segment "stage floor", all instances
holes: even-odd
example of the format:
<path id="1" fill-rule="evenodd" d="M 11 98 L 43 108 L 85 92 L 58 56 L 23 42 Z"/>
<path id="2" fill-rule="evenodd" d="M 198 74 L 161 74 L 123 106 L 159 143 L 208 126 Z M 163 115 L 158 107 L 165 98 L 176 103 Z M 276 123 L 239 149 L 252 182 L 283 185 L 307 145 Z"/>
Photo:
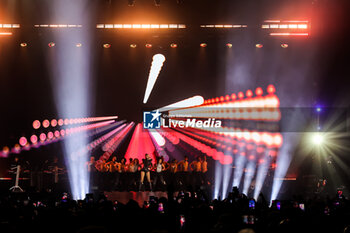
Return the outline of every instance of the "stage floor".
<path id="1" fill-rule="evenodd" d="M 113 201 L 117 201 L 123 204 L 125 204 L 131 199 L 136 200 L 134 201 L 138 202 L 139 206 L 142 207 L 144 203 L 144 201 L 149 201 L 149 197 L 152 196 L 157 197 L 158 199 L 162 197 L 168 198 L 168 196 L 166 192 L 156 191 L 158 192 L 152 192 L 148 191 L 142 192 L 137 192 L 133 191 L 127 192 L 121 192 L 116 191 L 112 192 L 104 192 L 104 193 L 108 200 Z"/>

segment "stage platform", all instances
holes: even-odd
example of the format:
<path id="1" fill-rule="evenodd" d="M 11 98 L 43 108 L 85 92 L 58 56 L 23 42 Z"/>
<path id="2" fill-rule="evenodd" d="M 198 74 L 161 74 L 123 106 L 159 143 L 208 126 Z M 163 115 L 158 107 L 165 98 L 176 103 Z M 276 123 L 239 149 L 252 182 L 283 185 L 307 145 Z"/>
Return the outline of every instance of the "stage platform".
<path id="1" fill-rule="evenodd" d="M 139 206 L 142 207 L 144 203 L 144 201 L 149 201 L 149 197 L 152 196 L 157 197 L 158 199 L 162 197 L 168 198 L 168 196 L 167 192 L 163 192 L 159 191 L 153 192 L 149 191 L 139 192 L 132 191 L 128 192 L 122 192 L 115 191 L 111 192 L 104 192 L 104 193 L 108 200 L 113 201 L 117 200 L 119 202 L 123 204 L 125 204 L 131 199 L 136 200 L 134 201 L 138 202 Z"/>

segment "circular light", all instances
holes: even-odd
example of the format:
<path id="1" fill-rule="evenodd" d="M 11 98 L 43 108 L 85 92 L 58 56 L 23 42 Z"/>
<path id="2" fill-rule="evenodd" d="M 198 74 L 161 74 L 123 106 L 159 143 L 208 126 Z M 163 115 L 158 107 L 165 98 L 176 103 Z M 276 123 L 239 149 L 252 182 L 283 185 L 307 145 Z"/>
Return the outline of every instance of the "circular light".
<path id="1" fill-rule="evenodd" d="M 40 141 L 45 141 L 46 139 L 46 134 L 45 133 L 41 133 L 39 137 L 40 139 Z"/>
<path id="2" fill-rule="evenodd" d="M 177 48 L 177 44 L 173 43 L 169 45 L 171 46 L 169 47 L 173 48 Z"/>
<path id="3" fill-rule="evenodd" d="M 25 146 L 27 144 L 27 140 L 26 137 L 22 137 L 19 139 L 19 143 L 21 146 Z"/>
<path id="4" fill-rule="evenodd" d="M 324 136 L 322 134 L 318 133 L 317 132 L 314 136 L 313 134 L 312 142 L 317 145 L 321 145 L 324 141 Z"/>
<path id="5" fill-rule="evenodd" d="M 246 93 L 247 98 L 248 97 L 252 97 L 253 96 L 253 92 L 251 90 L 247 90 Z"/>
<path id="6" fill-rule="evenodd" d="M 56 127 L 57 125 L 57 120 L 56 119 L 52 119 L 51 121 L 51 125 L 52 127 Z"/>
<path id="7" fill-rule="evenodd" d="M 48 45 L 50 48 L 55 46 L 55 43 L 54 42 L 50 42 Z"/>
<path id="8" fill-rule="evenodd" d="M 257 87 L 259 88 L 256 88 L 255 92 L 257 96 L 259 96 L 263 95 L 263 89 L 261 87 Z"/>
<path id="9" fill-rule="evenodd" d="M 104 46 L 102 47 L 106 48 L 110 48 L 111 46 L 111 45 L 107 43 L 102 45 Z"/>
<path id="10" fill-rule="evenodd" d="M 44 128 L 48 128 L 50 124 L 49 120 L 44 120 L 42 124 Z"/>
<path id="11" fill-rule="evenodd" d="M 232 44 L 231 43 L 227 43 L 226 45 L 228 48 L 232 48 Z"/>
<path id="12" fill-rule="evenodd" d="M 82 44 L 81 43 L 77 43 L 76 46 L 76 47 L 80 48 L 78 47 L 82 47 Z"/>
<path id="13" fill-rule="evenodd" d="M 280 47 L 284 48 L 288 48 L 288 44 L 284 43 L 280 45 L 282 46 Z"/>
<path id="14" fill-rule="evenodd" d="M 138 46 L 135 44 L 130 44 L 130 48 L 136 48 Z M 147 47 L 147 46 L 146 45 L 146 47 Z"/>
<path id="15" fill-rule="evenodd" d="M 316 110 L 317 112 L 321 112 L 323 110 L 319 107 L 317 107 Z"/>
<path id="16" fill-rule="evenodd" d="M 148 48 L 152 48 L 152 44 L 146 44 L 145 47 Z"/>
<path id="17" fill-rule="evenodd" d="M 23 42 L 19 44 L 21 45 L 19 46 L 23 47 L 27 47 L 27 43 Z"/>
<path id="18" fill-rule="evenodd" d="M 274 86 L 272 85 L 268 85 L 267 90 L 268 93 L 271 94 L 275 93 L 275 91 L 276 91 Z"/>
<path id="19" fill-rule="evenodd" d="M 10 150 L 9 147 L 5 146 L 4 146 L 2 151 L 4 155 L 5 154 L 8 154 Z"/>
<path id="20" fill-rule="evenodd" d="M 58 121 L 58 125 L 61 126 L 65 123 L 64 122 L 63 119 L 59 119 Z"/>
<path id="21" fill-rule="evenodd" d="M 206 43 L 202 43 L 201 42 L 200 47 L 204 48 L 208 46 L 207 45 Z"/>
<path id="22" fill-rule="evenodd" d="M 32 135 L 30 138 L 30 141 L 33 143 L 31 144 L 36 144 L 38 140 L 38 137 L 36 135 Z"/>
<path id="23" fill-rule="evenodd" d="M 48 139 L 52 139 L 54 136 L 53 131 L 52 133 L 51 131 L 47 133 L 47 137 Z"/>
<path id="24" fill-rule="evenodd" d="M 57 129 L 54 133 L 54 135 L 57 139 L 58 138 L 60 137 L 60 133 Z"/>
<path id="25" fill-rule="evenodd" d="M 163 63 L 165 60 L 165 56 L 161 54 L 157 54 L 153 56 L 153 60 L 156 62 Z"/>
<path id="26" fill-rule="evenodd" d="M 244 98 L 244 93 L 243 92 L 239 92 L 238 95 L 239 100 L 240 99 Z"/>
<path id="27" fill-rule="evenodd" d="M 32 125 L 34 129 L 36 129 L 40 128 L 41 123 L 40 122 L 39 120 L 35 120 L 35 122 L 34 120 Z"/>
<path id="28" fill-rule="evenodd" d="M 256 44 L 256 46 L 255 44 L 256 48 L 262 48 L 264 46 L 261 44 Z"/>

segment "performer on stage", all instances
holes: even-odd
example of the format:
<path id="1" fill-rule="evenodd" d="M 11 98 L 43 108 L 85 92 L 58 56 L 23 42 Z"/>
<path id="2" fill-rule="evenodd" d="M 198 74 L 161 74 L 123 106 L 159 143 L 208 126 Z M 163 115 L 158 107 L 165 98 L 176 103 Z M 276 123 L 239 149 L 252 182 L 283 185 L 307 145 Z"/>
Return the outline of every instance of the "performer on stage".
<path id="1" fill-rule="evenodd" d="M 174 159 L 169 163 L 169 171 L 170 185 L 172 189 L 176 190 L 178 188 L 177 171 L 178 166 L 177 165 L 177 161 L 178 160 Z"/>
<path id="2" fill-rule="evenodd" d="M 146 176 L 148 182 L 150 187 L 151 192 L 152 190 L 152 185 L 150 177 L 150 171 L 152 167 L 152 160 L 149 154 L 145 154 L 145 159 L 143 159 L 143 162 L 141 170 L 141 175 L 140 179 L 139 190 L 141 190 L 141 186 L 143 186 L 144 177 Z"/>
<path id="3" fill-rule="evenodd" d="M 96 171 L 97 173 L 96 164 L 95 157 L 93 156 L 91 156 L 89 161 L 86 162 L 86 165 L 90 180 L 90 183 L 93 188 L 96 184 L 95 185 L 96 179 Z"/>
<path id="4" fill-rule="evenodd" d="M 202 160 L 200 156 L 199 157 L 198 155 L 197 160 L 193 161 L 190 165 L 191 171 L 192 169 L 193 179 L 193 188 L 196 189 L 196 187 L 200 186 L 203 182 L 201 178 L 202 164 Z"/>
<path id="5" fill-rule="evenodd" d="M 138 180 L 139 174 L 138 175 L 140 167 L 139 161 L 136 157 L 135 159 L 133 159 L 131 163 L 130 163 L 128 167 L 129 175 L 129 187 L 131 188 L 135 187 L 136 189 L 137 187 L 136 185 Z"/>
<path id="6" fill-rule="evenodd" d="M 205 156 L 203 156 L 203 159 L 201 163 L 201 178 L 204 183 L 207 184 L 209 183 L 207 177 L 208 165 L 207 161 L 207 157 Z"/>
<path id="7" fill-rule="evenodd" d="M 164 163 L 164 159 L 163 157 L 159 157 L 157 162 L 154 166 L 154 168 L 155 174 L 154 172 L 153 186 L 156 187 L 157 181 L 159 179 L 163 187 L 163 189 L 166 184 L 166 183 L 163 176 L 163 170 L 164 172 L 166 168 Z"/>
<path id="8" fill-rule="evenodd" d="M 120 165 L 117 162 L 117 158 L 114 156 L 113 156 L 111 161 L 107 162 L 106 165 L 108 173 L 109 179 L 107 187 L 109 189 L 113 189 L 118 185 L 119 181 L 119 173 L 117 172 Z"/>
<path id="9" fill-rule="evenodd" d="M 186 189 L 188 186 L 190 182 L 189 181 L 189 163 L 188 156 L 186 156 L 185 155 L 184 160 L 180 161 L 177 165 L 177 173 L 178 171 L 176 178 L 179 182 L 180 186 L 182 186 Z"/>
<path id="10" fill-rule="evenodd" d="M 119 185 L 121 190 L 125 190 L 127 189 L 128 181 L 127 183 L 128 173 L 127 175 L 128 169 L 128 165 L 126 164 L 126 160 L 125 158 L 121 158 L 120 163 L 119 176 L 120 174 Z"/>

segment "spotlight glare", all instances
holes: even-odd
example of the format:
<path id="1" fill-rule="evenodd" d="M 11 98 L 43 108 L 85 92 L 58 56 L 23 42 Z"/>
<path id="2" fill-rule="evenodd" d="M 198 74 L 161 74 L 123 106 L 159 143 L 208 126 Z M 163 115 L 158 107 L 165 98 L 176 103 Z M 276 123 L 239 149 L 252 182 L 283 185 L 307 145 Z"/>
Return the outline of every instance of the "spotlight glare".
<path id="1" fill-rule="evenodd" d="M 288 44 L 284 43 L 280 45 L 282 46 L 280 47 L 284 48 L 288 48 Z"/>
<path id="2" fill-rule="evenodd" d="M 173 48 L 177 48 L 177 44 L 175 43 L 173 43 L 169 45 L 171 46 L 169 47 Z"/>
<path id="3" fill-rule="evenodd" d="M 112 46 L 110 44 L 106 43 L 102 45 L 104 46 L 102 47 L 106 48 L 110 48 Z"/>
<path id="4" fill-rule="evenodd" d="M 228 48 L 232 48 L 232 44 L 231 43 L 227 43 L 226 45 Z"/>
<path id="5" fill-rule="evenodd" d="M 135 44 L 130 44 L 130 48 L 136 48 L 138 46 Z M 146 47 L 147 47 L 147 46 L 146 45 Z"/>
<path id="6" fill-rule="evenodd" d="M 206 43 L 202 43 L 201 42 L 200 47 L 204 48 L 208 46 L 207 45 Z"/>
<path id="7" fill-rule="evenodd" d="M 27 43 L 23 42 L 19 44 L 21 45 L 19 46 L 23 47 L 27 47 Z"/>
<path id="8" fill-rule="evenodd" d="M 324 141 L 324 136 L 320 133 L 315 133 L 317 134 L 313 135 L 312 140 L 312 142 L 316 145 L 321 145 Z"/>
<path id="9" fill-rule="evenodd" d="M 258 48 L 263 48 L 263 44 L 256 44 L 255 47 Z"/>
<path id="10" fill-rule="evenodd" d="M 146 44 L 145 47 L 148 48 L 152 48 L 152 44 Z"/>
<path id="11" fill-rule="evenodd" d="M 83 46 L 82 45 L 81 43 L 77 43 L 76 46 L 77 47 L 79 48 Z"/>
<path id="12" fill-rule="evenodd" d="M 51 47 L 49 48 L 55 47 L 55 43 L 54 42 L 50 42 L 48 45 L 48 47 Z"/>
<path id="13" fill-rule="evenodd" d="M 153 59 L 150 71 L 146 89 L 144 98 L 143 103 L 146 104 L 150 95 L 154 85 L 157 79 L 161 69 L 165 60 L 165 56 L 161 54 L 157 54 L 153 56 Z"/>

